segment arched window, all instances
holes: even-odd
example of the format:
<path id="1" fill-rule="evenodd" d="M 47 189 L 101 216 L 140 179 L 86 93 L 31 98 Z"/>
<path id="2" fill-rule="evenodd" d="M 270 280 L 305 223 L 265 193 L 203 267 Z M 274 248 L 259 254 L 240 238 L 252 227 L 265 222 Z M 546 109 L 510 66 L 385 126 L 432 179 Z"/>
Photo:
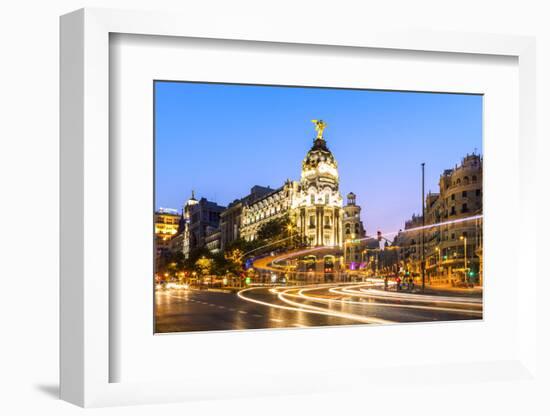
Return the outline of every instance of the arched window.
<path id="1" fill-rule="evenodd" d="M 472 177 L 472 182 L 477 182 L 477 177 L 478 176 L 474 175 Z"/>

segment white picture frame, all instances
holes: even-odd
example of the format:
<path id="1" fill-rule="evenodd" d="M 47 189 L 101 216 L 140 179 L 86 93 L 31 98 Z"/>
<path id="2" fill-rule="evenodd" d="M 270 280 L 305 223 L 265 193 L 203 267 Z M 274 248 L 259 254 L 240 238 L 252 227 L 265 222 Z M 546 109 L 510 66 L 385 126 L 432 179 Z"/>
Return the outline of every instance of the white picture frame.
<path id="1" fill-rule="evenodd" d="M 381 31 L 362 28 L 336 31 L 309 24 L 300 28 L 280 28 L 276 23 L 243 21 L 237 33 L 232 23 L 219 19 L 207 27 L 189 17 L 176 14 L 92 9 L 83 9 L 61 17 L 61 350 L 61 398 L 81 406 L 98 406 L 191 400 L 205 398 L 336 391 L 343 389 L 372 387 L 376 381 L 400 378 L 406 385 L 437 380 L 443 369 L 464 382 L 481 382 L 471 374 L 485 373 L 485 379 L 525 380 L 536 376 L 536 304 L 533 289 L 539 276 L 530 253 L 519 251 L 517 261 L 525 265 L 523 278 L 529 290 L 517 288 L 518 344 L 507 359 L 466 363 L 444 362 L 405 369 L 384 367 L 370 370 L 368 375 L 344 366 L 330 369 L 331 379 L 348 381 L 320 382 L 317 374 L 311 373 L 290 380 L 283 374 L 270 374 L 269 379 L 261 382 L 240 380 L 233 388 L 222 388 L 229 379 L 222 377 L 218 383 L 207 376 L 168 383 L 157 381 L 111 382 L 110 364 L 119 358 L 110 348 L 110 312 L 113 308 L 109 280 L 110 172 L 113 168 L 109 153 L 109 95 L 109 36 L 114 33 L 139 35 L 274 42 L 293 44 L 437 52 L 442 54 L 503 55 L 517 58 L 519 70 L 519 165 L 520 229 L 519 244 L 527 248 L 535 239 L 537 219 L 527 213 L 534 212 L 533 184 L 529 179 L 535 168 L 535 44 L 533 38 L 502 35 Z"/>

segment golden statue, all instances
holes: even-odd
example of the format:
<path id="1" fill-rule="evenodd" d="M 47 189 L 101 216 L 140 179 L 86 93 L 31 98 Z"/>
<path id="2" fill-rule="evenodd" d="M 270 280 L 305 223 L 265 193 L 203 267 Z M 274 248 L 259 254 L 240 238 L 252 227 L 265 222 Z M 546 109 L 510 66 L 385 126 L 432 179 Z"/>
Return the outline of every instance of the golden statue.
<path id="1" fill-rule="evenodd" d="M 324 140 L 323 137 L 323 132 L 326 127 L 327 127 L 327 123 L 326 123 L 322 120 L 312 120 L 312 123 L 314 123 L 316 132 L 317 132 L 317 137 L 316 139 Z"/>

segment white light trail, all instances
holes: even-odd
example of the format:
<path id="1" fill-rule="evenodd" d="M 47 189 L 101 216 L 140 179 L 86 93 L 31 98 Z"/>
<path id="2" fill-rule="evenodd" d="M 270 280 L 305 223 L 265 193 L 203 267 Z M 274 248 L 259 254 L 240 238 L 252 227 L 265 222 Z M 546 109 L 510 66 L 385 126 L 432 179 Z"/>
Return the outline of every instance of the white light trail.
<path id="1" fill-rule="evenodd" d="M 382 291 L 374 289 L 360 289 L 361 292 L 366 294 L 371 293 L 379 297 L 407 300 L 411 299 L 419 301 L 429 301 L 441 303 L 454 303 L 469 306 L 479 306 L 483 303 L 483 299 L 468 298 L 464 298 L 445 296 L 430 295 L 416 294 L 412 294 L 389 292 Z"/>
<path id="2" fill-rule="evenodd" d="M 291 306 L 280 305 L 262 301 L 245 296 L 243 293 L 254 290 L 258 290 L 258 288 L 248 288 L 240 291 L 236 294 L 243 300 L 269 307 L 293 311 L 299 312 L 303 312 L 322 315 L 347 319 L 369 324 L 376 323 L 386 323 L 384 324 L 394 323 L 391 321 L 383 320 L 375 318 L 370 318 L 357 315 L 334 312 L 324 308 L 320 308 L 309 305 L 305 305 L 285 299 L 281 292 L 278 294 L 278 298 L 285 303 L 291 305 Z M 296 290 L 294 288 L 286 290 Z"/>
<path id="3" fill-rule="evenodd" d="M 330 311 L 330 314 L 333 316 L 357 321 L 370 324 L 384 324 L 395 323 L 392 321 L 386 320 L 378 318 L 347 313 L 334 311 Z M 305 305 L 298 302 L 291 301 L 286 297 L 296 297 L 308 300 L 306 296 L 295 295 L 287 292 L 289 292 L 296 289 L 290 289 L 283 292 L 279 293 L 278 298 L 284 302 L 294 306 L 301 307 L 306 307 L 313 310 L 322 311 L 327 311 L 327 309 L 313 306 L 311 305 Z"/>

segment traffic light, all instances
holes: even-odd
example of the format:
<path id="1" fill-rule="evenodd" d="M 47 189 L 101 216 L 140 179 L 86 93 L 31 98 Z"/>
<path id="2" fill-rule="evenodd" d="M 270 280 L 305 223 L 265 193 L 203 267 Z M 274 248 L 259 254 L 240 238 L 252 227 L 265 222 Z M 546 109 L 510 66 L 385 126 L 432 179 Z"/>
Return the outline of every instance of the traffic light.
<path id="1" fill-rule="evenodd" d="M 382 235 L 381 231 L 377 231 L 377 237 L 378 241 L 381 241 L 382 239 Z"/>
<path id="2" fill-rule="evenodd" d="M 474 271 L 470 271 L 469 274 L 470 277 L 472 277 L 476 274 L 475 273 Z"/>
<path id="3" fill-rule="evenodd" d="M 447 255 L 444 255 L 443 258 L 443 260 L 447 260 Z"/>

